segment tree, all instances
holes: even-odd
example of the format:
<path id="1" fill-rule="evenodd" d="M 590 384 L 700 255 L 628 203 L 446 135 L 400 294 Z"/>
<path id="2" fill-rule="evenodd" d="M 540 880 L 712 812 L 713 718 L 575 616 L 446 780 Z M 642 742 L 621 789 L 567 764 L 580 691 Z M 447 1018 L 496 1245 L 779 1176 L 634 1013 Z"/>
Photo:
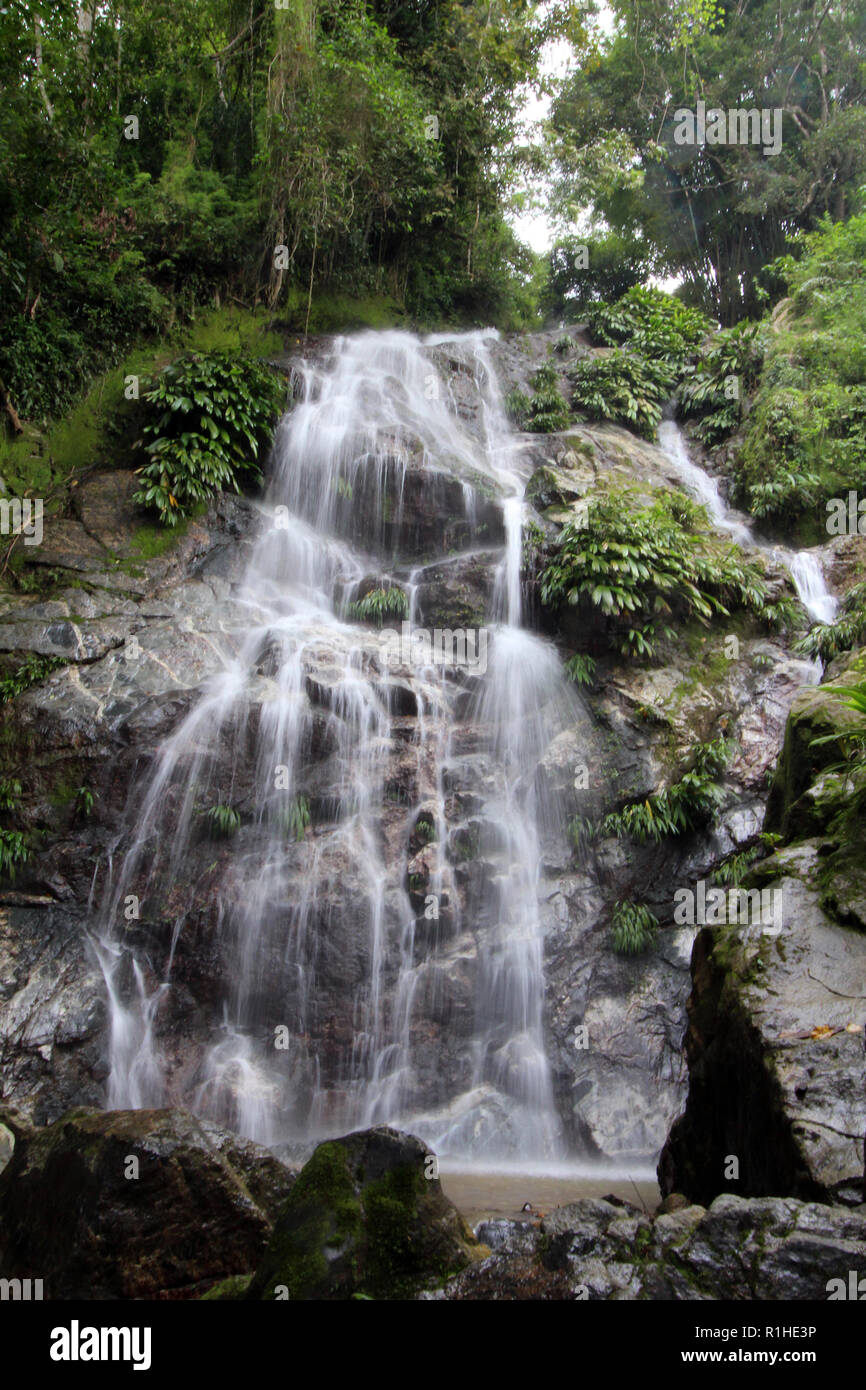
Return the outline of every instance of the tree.
<path id="1" fill-rule="evenodd" d="M 617 27 L 612 37 L 585 51 L 583 67 L 566 83 L 555 104 L 551 126 L 560 176 L 555 204 L 564 218 L 584 206 L 620 235 L 643 237 L 656 248 L 660 267 L 683 277 L 690 298 L 727 324 L 756 310 L 755 277 L 762 264 L 783 253 L 788 234 L 813 226 L 824 212 L 843 218 L 866 171 L 866 112 L 863 108 L 865 75 L 860 52 L 861 10 L 849 0 L 755 0 L 748 4 L 703 0 L 611 0 Z M 709 110 L 781 110 L 781 148 L 776 155 L 765 154 L 761 143 L 678 143 L 678 110 L 696 111 L 699 101 Z"/>

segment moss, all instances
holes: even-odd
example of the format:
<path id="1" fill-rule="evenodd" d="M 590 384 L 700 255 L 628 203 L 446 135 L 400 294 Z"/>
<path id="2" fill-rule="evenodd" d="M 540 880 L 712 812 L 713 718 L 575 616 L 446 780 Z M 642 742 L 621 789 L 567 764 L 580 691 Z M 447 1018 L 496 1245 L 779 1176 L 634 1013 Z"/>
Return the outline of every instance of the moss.
<path id="1" fill-rule="evenodd" d="M 191 323 L 178 327 L 167 337 L 143 342 L 127 354 L 122 363 L 96 378 L 85 395 L 67 414 L 39 429 L 28 423 L 24 434 L 15 440 L 6 439 L 0 431 L 0 473 L 12 494 L 44 497 L 48 514 L 63 508 L 65 489 L 74 477 L 97 466 L 130 465 L 129 451 L 133 441 L 130 429 L 132 414 L 125 392 L 127 376 L 138 376 L 142 382 L 185 351 L 209 351 L 224 348 L 250 352 L 255 355 L 274 356 L 284 351 L 284 340 L 272 327 L 270 315 L 265 310 L 252 311 L 229 306 L 199 312 Z"/>
<path id="2" fill-rule="evenodd" d="M 175 546 L 186 533 L 191 520 L 201 518 L 207 512 L 207 503 L 201 503 L 191 510 L 190 516 L 184 518 L 174 526 L 170 528 L 155 524 L 147 524 L 137 527 L 133 532 L 130 543 L 134 553 L 129 562 L 133 563 L 137 559 L 147 561 L 160 557 Z"/>
<path id="3" fill-rule="evenodd" d="M 338 1143 L 321 1144 L 297 1179 L 282 1214 L 270 1246 L 268 1263 L 275 1272 L 268 1278 L 260 1298 L 273 1299 L 276 1285 L 285 1284 L 291 1300 L 305 1299 L 313 1289 L 327 1281 L 329 1265 L 323 1250 L 337 1248 L 358 1235 L 361 1229 L 361 1209 L 348 1166 L 348 1152 Z"/>
<path id="4" fill-rule="evenodd" d="M 202 1295 L 200 1301 L 222 1301 L 239 1300 L 243 1298 L 252 1280 L 252 1274 L 230 1276 L 213 1286 L 209 1291 Z"/>
<path id="5" fill-rule="evenodd" d="M 300 1175 L 277 1222 L 268 1250 L 246 1296 L 250 1299 L 272 1299 L 277 1285 L 285 1285 L 291 1299 L 348 1299 L 359 1296 L 376 1299 L 397 1299 L 411 1296 L 421 1287 L 443 1281 L 479 1254 L 481 1248 L 435 1182 L 425 1178 L 424 1150 L 396 1152 L 395 1140 L 375 1131 L 320 1145 Z"/>
<path id="6" fill-rule="evenodd" d="M 408 325 L 406 311 L 396 300 L 384 294 L 359 296 L 322 289 L 314 293 L 309 318 L 309 332 L 318 333 L 347 332 L 362 329 L 380 330 Z M 289 286 L 285 306 L 282 310 L 284 324 L 292 332 L 302 334 L 307 320 L 307 295 L 297 287 Z"/>

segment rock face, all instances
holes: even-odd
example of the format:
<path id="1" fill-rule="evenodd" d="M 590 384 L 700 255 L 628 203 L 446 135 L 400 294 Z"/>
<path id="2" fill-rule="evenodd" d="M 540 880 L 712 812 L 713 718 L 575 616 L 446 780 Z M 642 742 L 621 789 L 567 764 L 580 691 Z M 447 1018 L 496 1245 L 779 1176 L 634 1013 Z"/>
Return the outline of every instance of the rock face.
<path id="1" fill-rule="evenodd" d="M 0 1109 L 0 1122 L 15 1135 L 13 1155 L 0 1176 L 0 1278 L 43 1278 L 46 1299 L 178 1299 L 195 1297 L 217 1279 L 250 1271 L 260 1259 L 270 1233 L 273 1218 L 291 1190 L 295 1175 L 265 1150 L 182 1111 L 101 1112 L 82 1108 L 70 1112 L 50 1126 L 35 1130 L 18 1112 Z"/>
<path id="2" fill-rule="evenodd" d="M 383 1126 L 320 1145 L 304 1168 L 277 1220 L 269 1245 L 245 1296 L 249 1299 L 344 1300 L 352 1298 L 401 1299 L 432 1283 L 438 1283 L 486 1253 L 441 1189 L 432 1153 L 418 1139 Z"/>
<path id="3" fill-rule="evenodd" d="M 424 1296 L 457 1301 L 484 1300 L 828 1300 L 838 1279 L 848 1285 L 849 1271 L 861 1269 L 866 1239 L 866 1215 L 788 1199 L 745 1199 L 728 1194 L 717 1197 L 708 1210 L 696 1204 L 650 1219 L 645 1214 L 598 1199 L 585 1200 L 554 1211 L 540 1225 L 531 1249 L 522 1223 L 495 1223 L 516 1227 L 513 1237 L 499 1232 L 498 1246 L 490 1257 L 458 1274 L 440 1292 Z"/>
<path id="4" fill-rule="evenodd" d="M 694 951 L 686 1049 L 690 1076 L 687 1105 L 671 1132 L 658 1168 L 663 1193 L 676 1189 L 703 1203 L 727 1187 L 724 1171 L 732 1158 L 739 1161 L 738 1191 L 746 1195 L 788 1194 L 855 1205 L 866 1199 L 864 1184 L 866 969 L 866 894 L 864 888 L 863 788 L 844 770 L 833 770 L 842 754 L 840 740 L 857 723 L 851 712 L 823 687 L 803 692 L 794 702 L 768 807 L 767 829 L 780 837 L 781 845 L 746 882 L 780 895 L 781 928 L 749 935 L 730 929 L 703 930 Z M 845 683 L 860 676 L 858 658 L 848 657 L 833 673 Z"/>
<path id="5" fill-rule="evenodd" d="M 598 658 L 595 684 L 575 694 L 570 726 L 542 752 L 537 792 L 561 814 L 545 833 L 539 875 L 544 934 L 547 1047 L 565 1143 L 582 1153 L 652 1163 L 685 1097 L 687 1074 L 681 1053 L 693 931 L 672 926 L 673 888 L 707 874 L 760 829 L 767 783 L 795 692 L 815 674 L 780 640 L 738 625 L 739 660 L 726 659 L 723 627 L 682 629 L 654 668 L 626 664 L 606 651 L 601 627 L 571 614 L 555 635 L 562 653 L 593 647 Z M 129 475 L 95 478 L 31 559 L 58 576 L 50 594 L 4 596 L 0 618 L 0 653 L 13 671 L 30 654 L 65 658 L 66 664 L 1 709 L 0 777 L 20 776 L 23 790 L 14 823 L 32 839 L 32 857 L 0 894 L 0 1095 L 42 1124 L 74 1106 L 106 1104 L 107 991 L 93 944 L 94 911 L 137 826 L 142 794 L 162 747 L 200 697 L 201 686 L 231 666 L 252 620 L 238 583 L 263 516 L 253 504 L 224 496 L 169 551 L 148 561 L 123 541 L 131 520 Z M 390 884 L 382 910 L 382 1008 L 389 1021 L 399 1016 L 408 895 L 417 970 L 408 1025 L 412 1095 L 433 1136 L 447 1131 L 479 1152 L 514 1138 L 503 1094 L 475 1081 L 474 1027 L 485 946 L 495 941 L 500 887 L 506 881 L 494 759 L 487 750 L 476 680 L 464 672 L 449 682 L 445 707 L 412 671 L 397 668 L 376 689 L 389 714 L 384 791 L 375 826 Z M 369 886 L 341 828 L 335 727 L 349 720 L 321 634 L 310 631 L 299 698 L 310 731 L 299 792 L 309 803 L 312 824 L 284 851 L 282 896 L 261 914 L 272 937 L 256 986 L 259 1014 L 280 1023 L 305 1015 L 288 1070 L 308 1097 L 314 1082 L 328 1093 L 327 1115 L 336 1130 L 357 1044 L 353 1015 L 371 973 Z M 237 900 L 236 859 L 258 862 L 254 731 L 274 710 L 275 657 L 263 650 L 238 736 L 215 745 L 209 785 L 229 788 L 242 824 L 234 844 L 197 833 L 172 892 L 122 928 L 152 993 L 170 976 L 154 1024 L 172 1094 L 197 1104 L 205 1081 L 203 1059 L 222 1034 L 225 1000 L 233 988 L 224 902 Z M 363 533 L 395 580 L 414 591 L 421 624 L 457 628 L 489 621 L 503 536 L 501 505 L 482 478 L 456 478 L 415 457 L 389 463 L 341 503 L 346 535 Z M 553 538 L 583 497 L 613 484 L 633 484 L 644 496 L 675 481 L 662 451 L 613 426 L 582 426 L 562 436 L 520 438 L 519 453 L 539 534 Z M 576 857 L 563 829 L 573 813 L 597 817 L 670 781 L 695 746 L 726 726 L 735 739 L 721 816 L 713 832 L 649 847 L 603 840 L 594 856 Z M 608 939 L 612 904 L 639 895 L 663 922 L 657 953 L 632 960 L 614 955 Z M 464 364 L 437 348 L 461 421 L 481 432 L 477 393 Z M 320 888 L 304 925 L 310 956 L 288 961 L 286 911 L 302 901 L 314 867 Z M 417 829 L 436 814 L 446 827 L 438 919 L 425 917 L 435 856 Z M 497 350 L 505 381 L 527 380 L 549 346 L 543 335 L 526 352 L 505 342 Z M 366 672 L 378 661 L 383 634 L 359 626 L 346 640 Z M 180 794 L 172 786 L 161 803 L 163 841 L 170 844 Z M 528 556 L 524 574 L 527 612 L 538 624 L 537 577 Z M 297 992 L 315 979 L 314 1008 Z M 587 786 L 574 789 L 578 765 L 588 769 Z M 82 788 L 95 796 L 86 815 Z"/>

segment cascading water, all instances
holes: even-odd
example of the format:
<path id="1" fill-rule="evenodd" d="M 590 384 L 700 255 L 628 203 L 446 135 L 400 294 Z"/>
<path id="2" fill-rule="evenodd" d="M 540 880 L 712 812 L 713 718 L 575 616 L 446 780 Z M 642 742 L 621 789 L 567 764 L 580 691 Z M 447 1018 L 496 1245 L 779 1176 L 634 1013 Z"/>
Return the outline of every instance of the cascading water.
<path id="1" fill-rule="evenodd" d="M 194 707 L 163 743 L 143 793 L 131 807 L 134 824 L 120 869 L 110 876 L 94 944 L 106 980 L 110 1017 L 110 1106 L 185 1104 L 267 1144 L 307 1140 L 386 1120 L 413 1129 L 444 1152 L 539 1157 L 559 1152 L 560 1137 L 543 1029 L 544 983 L 537 879 L 541 836 L 557 819 L 535 777 L 544 750 L 568 721 L 574 697 L 552 645 L 521 628 L 522 479 L 482 333 L 426 339 L 390 332 L 338 340 L 325 363 L 300 365 L 301 398 L 277 430 L 272 481 L 249 564 L 233 595 L 222 670 L 205 684 Z M 445 478 L 464 513 L 448 520 L 465 542 L 480 534 L 478 497 L 496 493 L 506 543 L 493 580 L 487 667 L 444 660 L 413 644 L 418 570 L 398 564 L 407 508 L 440 496 Z M 177 963 L 188 932 L 203 932 L 214 961 L 216 1005 L 195 1057 L 175 1055 L 170 1020 L 183 1003 Z M 409 652 L 395 659 L 396 635 L 345 621 L 346 606 L 372 572 L 409 594 Z M 448 970 L 460 977 L 462 956 L 470 979 L 472 1022 L 462 1050 L 419 1021 L 446 1017 L 453 1003 L 443 979 Z M 119 930 L 129 901 L 140 903 L 143 921 L 174 925 L 163 963 Z M 465 427 L 435 360 L 444 351 L 474 380 L 478 425 Z M 407 848 L 421 812 L 433 834 L 424 851 L 426 916 L 412 902 Z M 455 786 L 476 765 L 478 818 L 455 834 L 448 824 Z M 208 812 L 241 819 L 206 867 L 198 854 Z M 396 755 L 409 792 L 395 826 L 386 816 Z M 458 707 L 477 741 L 470 756 L 451 747 Z M 485 872 L 460 895 L 455 886 L 476 854 Z M 408 704 L 414 717 L 410 735 L 401 716 Z"/>
<path id="2" fill-rule="evenodd" d="M 740 546 L 759 549 L 783 565 L 788 571 L 801 602 L 814 622 L 831 623 L 835 617 L 838 603 L 829 591 L 818 559 L 807 550 L 797 551 L 758 539 L 744 517 L 726 506 L 721 496 L 718 481 L 691 459 L 681 430 L 673 420 L 663 420 L 659 428 L 659 444 L 687 489 L 706 507 L 712 523 L 720 529 L 727 531 Z"/>

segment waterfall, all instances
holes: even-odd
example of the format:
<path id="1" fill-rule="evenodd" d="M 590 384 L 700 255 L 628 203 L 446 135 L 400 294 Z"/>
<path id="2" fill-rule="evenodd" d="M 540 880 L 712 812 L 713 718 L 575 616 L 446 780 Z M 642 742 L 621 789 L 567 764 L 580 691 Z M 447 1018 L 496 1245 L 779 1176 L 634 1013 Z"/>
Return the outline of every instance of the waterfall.
<path id="1" fill-rule="evenodd" d="M 572 717 L 574 697 L 552 644 L 522 628 L 520 573 L 524 480 L 483 333 L 417 337 L 392 331 L 337 339 L 325 360 L 299 364 L 300 398 L 276 431 L 270 481 L 248 565 L 233 587 L 219 672 L 204 682 L 191 709 L 161 745 L 145 786 L 131 797 L 124 853 L 114 857 L 93 942 L 105 978 L 110 1022 L 110 1106 L 184 1104 L 268 1145 L 309 1141 L 375 1123 L 399 1123 L 450 1154 L 543 1157 L 562 1151 L 544 1032 L 543 936 L 538 894 L 542 835 L 558 818 L 535 774 L 545 750 Z M 401 558 L 400 543 L 419 497 L 435 502 L 448 483 L 457 514 L 443 519 L 467 548 L 477 538 L 479 497 L 497 496 L 505 542 L 493 579 L 486 667 L 438 659 L 414 644 L 395 661 L 396 633 L 347 620 L 347 606 L 371 572 L 408 594 L 410 636 L 416 625 L 420 569 Z M 196 1049 L 177 1044 L 174 1024 L 188 1005 L 177 974 L 189 933 L 199 933 L 213 970 L 211 1014 L 197 1024 Z M 239 805 L 239 825 L 202 858 L 209 811 Z M 426 911 L 413 902 L 407 864 L 423 817 Z M 453 1041 L 448 1019 L 465 976 L 471 1016 L 464 1045 Z M 454 397 L 454 368 L 471 381 L 475 411 Z M 173 926 L 164 961 L 147 930 Z M 139 904 L 143 928 L 129 933 L 128 903 Z M 406 803 L 391 813 L 389 797 L 409 786 Z M 474 820 L 454 807 L 461 799 L 478 807 Z M 410 730 L 401 715 L 408 700 L 414 717 Z M 404 779 L 393 792 L 394 761 Z"/>
<path id="2" fill-rule="evenodd" d="M 706 507 L 713 525 L 728 532 L 739 546 L 755 548 L 779 562 L 788 570 L 800 601 L 814 622 L 829 623 L 834 621 L 838 603 L 828 589 L 818 557 L 807 550 L 795 550 L 757 539 L 744 516 L 727 507 L 721 496 L 718 480 L 694 462 L 690 456 L 681 430 L 673 420 L 663 420 L 659 427 L 659 444 L 685 487 Z"/>

